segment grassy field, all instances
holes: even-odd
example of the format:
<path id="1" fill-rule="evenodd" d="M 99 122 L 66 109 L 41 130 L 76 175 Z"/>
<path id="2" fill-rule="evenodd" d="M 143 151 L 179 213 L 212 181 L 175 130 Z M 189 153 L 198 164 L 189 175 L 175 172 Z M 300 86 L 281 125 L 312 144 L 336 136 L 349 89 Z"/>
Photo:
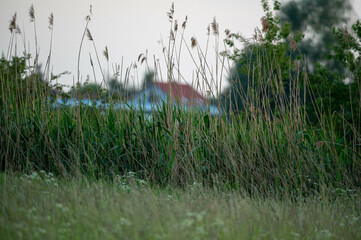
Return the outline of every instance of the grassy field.
<path id="1" fill-rule="evenodd" d="M 197 182 L 182 189 L 150 187 L 146 182 L 138 180 L 131 174 L 125 177 L 121 177 L 111 182 L 89 181 L 84 178 L 67 180 L 54 178 L 51 174 L 41 173 L 30 175 L 1 175 L 0 198 L 0 235 L 4 239 L 323 239 L 361 239 L 361 198 L 358 192 L 344 192 L 343 196 L 330 199 L 331 194 L 315 196 L 294 201 L 257 197 L 250 198 L 245 194 L 233 191 L 228 192 L 207 188 Z"/>

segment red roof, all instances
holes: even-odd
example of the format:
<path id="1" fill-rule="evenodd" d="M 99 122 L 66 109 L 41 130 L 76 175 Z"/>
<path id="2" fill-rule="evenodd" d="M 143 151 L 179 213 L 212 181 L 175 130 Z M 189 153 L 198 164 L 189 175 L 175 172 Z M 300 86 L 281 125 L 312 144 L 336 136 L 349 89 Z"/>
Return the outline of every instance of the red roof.
<path id="1" fill-rule="evenodd" d="M 163 82 L 154 82 L 153 84 L 163 91 L 164 92 L 169 95 L 173 98 L 181 101 L 185 97 L 189 102 L 194 103 L 205 103 L 206 99 L 194 89 L 190 86 L 186 84 L 182 84 L 174 82 L 169 83 Z"/>

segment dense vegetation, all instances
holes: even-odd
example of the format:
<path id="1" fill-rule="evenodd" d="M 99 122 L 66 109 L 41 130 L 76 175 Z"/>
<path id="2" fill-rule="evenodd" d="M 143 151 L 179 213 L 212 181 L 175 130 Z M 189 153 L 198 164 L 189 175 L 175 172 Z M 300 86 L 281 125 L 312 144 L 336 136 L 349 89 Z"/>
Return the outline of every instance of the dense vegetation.
<path id="1" fill-rule="evenodd" d="M 300 54 L 296 54 L 297 44 L 303 37 L 292 34 L 290 24 L 281 24 L 279 18 L 274 15 L 267 2 L 263 1 L 266 16 L 262 18 L 263 30 L 257 30 L 252 43 L 241 50 L 226 51 L 222 55 L 242 64 L 243 70 L 248 72 L 247 91 L 230 93 L 242 100 L 243 108 L 234 111 L 219 100 L 219 106 L 225 108 L 222 116 L 212 117 L 206 112 L 186 112 L 183 107 L 166 104 L 160 107 L 150 120 L 143 112 L 114 110 L 110 108 L 103 110 L 81 105 L 64 109 L 52 109 L 51 104 L 58 93 L 51 93 L 50 88 L 30 64 L 30 56 L 1 58 L 1 148 L 0 152 L 1 169 L 6 172 L 13 171 L 29 172 L 44 170 L 58 175 L 79 174 L 97 179 L 104 178 L 112 179 L 116 176 L 125 174 L 130 171 L 153 184 L 184 186 L 195 181 L 201 182 L 207 186 L 214 186 L 230 189 L 243 189 L 251 194 L 260 193 L 267 195 L 311 195 L 325 189 L 361 187 L 360 144 L 360 78 L 359 73 L 360 57 L 352 54 L 360 49 L 360 21 L 355 24 L 345 40 L 344 30 L 334 30 L 338 41 L 336 54 L 339 60 L 346 63 L 352 75 L 352 81 L 345 85 L 339 75 L 335 77 L 331 70 L 321 66 L 311 77 L 319 80 L 317 87 L 310 79 Z M 227 44 L 232 48 L 235 40 L 241 39 L 240 35 L 228 32 Z M 218 25 L 214 20 L 212 27 L 214 35 L 218 37 Z M 169 50 L 168 59 L 171 66 L 175 58 Z M 73 97 L 85 93 L 83 91 L 73 91 Z M 169 14 L 172 23 L 174 8 Z M 170 49 L 175 42 L 170 38 Z M 275 10 L 280 9 L 276 0 Z M 168 80 L 173 81 L 171 72 Z M 238 84 L 235 79 L 231 84 Z M 232 100 L 229 105 L 236 104 Z M 340 99 L 346 104 L 339 103 Z"/>
<path id="2" fill-rule="evenodd" d="M 107 84 L 103 76 L 101 85 L 86 82 L 72 87 L 71 91 L 65 93 L 61 86 L 52 82 L 63 74 L 52 75 L 49 70 L 51 48 L 44 72 L 40 71 L 37 52 L 34 57 L 25 51 L 23 57 L 12 53 L 17 48 L 15 39 L 21 32 L 16 23 L 16 14 L 10 22 L 10 45 L 7 56 L 2 56 L 0 62 L 0 234 L 12 239 L 106 238 L 111 239 L 245 239 L 281 238 L 290 239 L 360 239 L 361 133 L 361 24 L 359 19 L 350 30 L 334 27 L 328 58 L 332 63 L 320 62 L 305 63 L 313 57 L 302 53 L 304 35 L 275 13 L 281 9 L 277 0 L 272 7 L 263 0 L 265 15 L 261 20 L 262 29 L 255 28 L 255 34 L 251 40 L 226 30 L 225 51 L 219 52 L 219 28 L 215 18 L 209 29 L 209 38 L 215 37 L 218 70 L 214 73 L 210 71 L 204 51 L 193 37 L 189 46 L 184 37 L 187 19 L 180 26 L 174 18 L 174 4 L 168 14 L 171 26 L 169 41 L 163 49 L 167 66 L 167 81 L 180 80 L 178 50 L 183 45 L 189 52 L 196 51 L 198 56 L 191 56 L 197 68 L 197 81 L 203 81 L 209 86 L 221 79 L 222 73 L 229 73 L 230 87 L 220 94 L 220 89 L 208 88 L 211 101 L 223 110 L 221 115 L 213 116 L 208 112 L 191 111 L 184 106 L 165 102 L 150 116 L 142 111 L 116 109 L 115 105 L 136 91 L 127 89 L 117 79 L 117 72 Z M 53 103 L 58 99 L 78 99 L 86 97 L 108 102 L 110 107 L 101 109 L 86 105 L 66 107 L 54 107 Z M 149 81 L 156 81 L 160 73 L 158 68 L 154 72 L 150 71 L 145 77 L 144 88 Z M 88 27 L 91 15 L 86 18 L 85 35 L 94 42 Z M 148 65 L 147 55 L 140 55 L 138 61 Z M 35 12 L 32 6 L 29 11 L 31 22 L 35 22 Z M 224 61 L 232 61 L 236 67 L 230 69 L 225 67 Z M 286 5 L 284 12 L 295 10 L 294 5 Z M 52 32 L 53 16 L 49 17 L 49 27 Z M 239 42 L 244 44 L 242 49 L 237 47 Z M 108 62 L 107 47 L 104 56 Z M 333 68 L 335 61 L 339 68 Z"/>

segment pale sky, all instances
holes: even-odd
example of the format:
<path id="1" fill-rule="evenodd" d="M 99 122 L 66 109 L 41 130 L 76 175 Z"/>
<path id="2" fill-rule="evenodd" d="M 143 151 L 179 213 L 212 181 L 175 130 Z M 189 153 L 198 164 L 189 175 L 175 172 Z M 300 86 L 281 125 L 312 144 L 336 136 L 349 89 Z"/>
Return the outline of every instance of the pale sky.
<path id="1" fill-rule="evenodd" d="M 106 45 L 109 50 L 109 74 L 113 75 L 112 65 L 121 63 L 123 57 L 123 78 L 127 67 L 133 62 L 137 62 L 138 68 L 131 71 L 131 75 L 135 85 L 139 85 L 146 68 L 137 61 L 139 54 L 148 52 L 148 60 L 150 67 L 154 68 L 154 56 L 161 64 L 162 78 L 166 81 L 166 69 L 162 52 L 162 46 L 158 43 L 161 39 L 168 44 L 170 25 L 167 14 L 173 1 L 175 5 L 175 16 L 180 26 L 187 14 L 188 20 L 184 37 L 189 46 L 191 37 L 195 37 L 198 41 L 201 48 L 205 50 L 207 39 L 207 28 L 215 16 L 219 24 L 220 40 L 220 50 L 223 50 L 224 29 L 229 29 L 233 32 L 238 32 L 247 37 L 251 37 L 255 27 L 260 26 L 260 19 L 263 13 L 260 0 L 121 0 L 0 0 L 1 4 L 0 11 L 0 52 L 7 53 L 10 36 L 9 21 L 16 11 L 17 15 L 17 22 L 25 36 L 27 49 L 30 45 L 31 54 L 35 52 L 35 45 L 33 25 L 29 20 L 28 10 L 32 3 L 35 9 L 36 24 L 40 54 L 40 62 L 44 65 L 49 52 L 50 34 L 48 27 L 48 17 L 52 11 L 54 15 L 54 31 L 51 63 L 53 75 L 68 71 L 72 73 L 60 78 L 61 83 L 72 85 L 77 78 L 77 61 L 80 42 L 85 26 L 85 17 L 89 12 L 89 6 L 92 5 L 93 16 L 89 26 L 98 52 L 102 67 L 107 74 L 107 63 L 102 53 Z M 80 72 L 83 81 L 89 74 L 91 81 L 94 81 L 93 72 L 90 65 L 89 52 L 94 60 L 97 81 L 102 80 L 92 43 L 85 39 L 81 55 Z M 196 69 L 184 44 L 183 43 L 180 70 L 186 82 L 191 83 Z M 215 39 L 211 36 L 209 45 L 207 61 L 211 72 L 215 75 L 216 69 L 215 52 Z M 354 7 L 359 14 L 361 10 L 361 0 L 354 0 Z M 19 36 L 18 41 L 18 55 L 23 51 L 23 44 Z M 197 58 L 197 52 L 193 48 L 192 55 Z M 227 73 L 223 72 L 223 87 Z M 218 80 L 222 79 L 218 75 Z"/>

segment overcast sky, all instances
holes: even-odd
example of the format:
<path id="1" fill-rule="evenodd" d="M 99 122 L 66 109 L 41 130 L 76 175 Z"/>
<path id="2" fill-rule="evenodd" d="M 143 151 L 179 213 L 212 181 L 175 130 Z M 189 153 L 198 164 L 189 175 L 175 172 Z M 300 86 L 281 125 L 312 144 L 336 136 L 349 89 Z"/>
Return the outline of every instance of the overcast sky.
<path id="1" fill-rule="evenodd" d="M 196 37 L 201 47 L 205 49 L 207 38 L 207 27 L 212 21 L 216 17 L 220 30 L 220 46 L 224 37 L 224 30 L 229 29 L 233 32 L 239 32 L 248 37 L 252 36 L 255 27 L 260 25 L 259 21 L 263 14 L 260 1 L 255 0 L 120 0 L 1 0 L 0 15 L 0 52 L 7 52 L 10 36 L 9 21 L 15 12 L 17 13 L 17 22 L 25 35 L 26 45 L 34 54 L 35 45 L 33 25 L 29 21 L 28 10 L 32 3 L 35 9 L 36 24 L 40 54 L 40 62 L 44 65 L 49 52 L 50 32 L 48 28 L 48 17 L 52 11 L 54 15 L 54 33 L 51 63 L 53 74 L 58 74 L 67 70 L 72 73 L 60 78 L 61 83 L 72 84 L 77 78 L 77 63 L 79 47 L 85 24 L 85 17 L 89 12 L 89 6 L 92 5 L 93 16 L 89 26 L 98 52 L 102 67 L 106 74 L 108 67 L 102 52 L 107 45 L 109 52 L 109 75 L 113 74 L 112 68 L 113 64 L 121 64 L 123 58 L 123 77 L 126 69 L 132 62 L 136 62 L 138 66 L 137 71 L 133 70 L 131 75 L 137 85 L 142 78 L 146 68 L 145 64 L 140 65 L 137 61 L 139 54 L 148 52 L 148 62 L 152 69 L 154 65 L 153 56 L 161 63 L 163 81 L 166 80 L 166 73 L 160 40 L 168 42 L 170 24 L 166 13 L 170 8 L 172 1 L 175 5 L 175 17 L 180 25 L 188 14 L 187 26 L 184 37 L 189 45 L 191 37 Z M 89 53 L 96 64 L 96 58 L 92 43 L 86 39 L 82 50 L 80 68 L 80 72 L 83 81 L 88 74 L 94 82 L 93 72 L 90 64 Z M 191 84 L 196 68 L 183 44 L 180 68 L 185 81 Z M 209 69 L 215 73 L 216 67 L 214 52 L 214 38 L 211 39 L 209 46 Z M 357 12 L 361 12 L 361 0 L 354 0 L 354 6 Z M 18 53 L 23 52 L 22 41 L 18 38 Z M 99 67 L 95 66 L 97 81 L 101 80 Z M 198 56 L 194 48 L 192 52 L 193 56 Z M 223 72 L 223 79 L 227 74 Z"/>

